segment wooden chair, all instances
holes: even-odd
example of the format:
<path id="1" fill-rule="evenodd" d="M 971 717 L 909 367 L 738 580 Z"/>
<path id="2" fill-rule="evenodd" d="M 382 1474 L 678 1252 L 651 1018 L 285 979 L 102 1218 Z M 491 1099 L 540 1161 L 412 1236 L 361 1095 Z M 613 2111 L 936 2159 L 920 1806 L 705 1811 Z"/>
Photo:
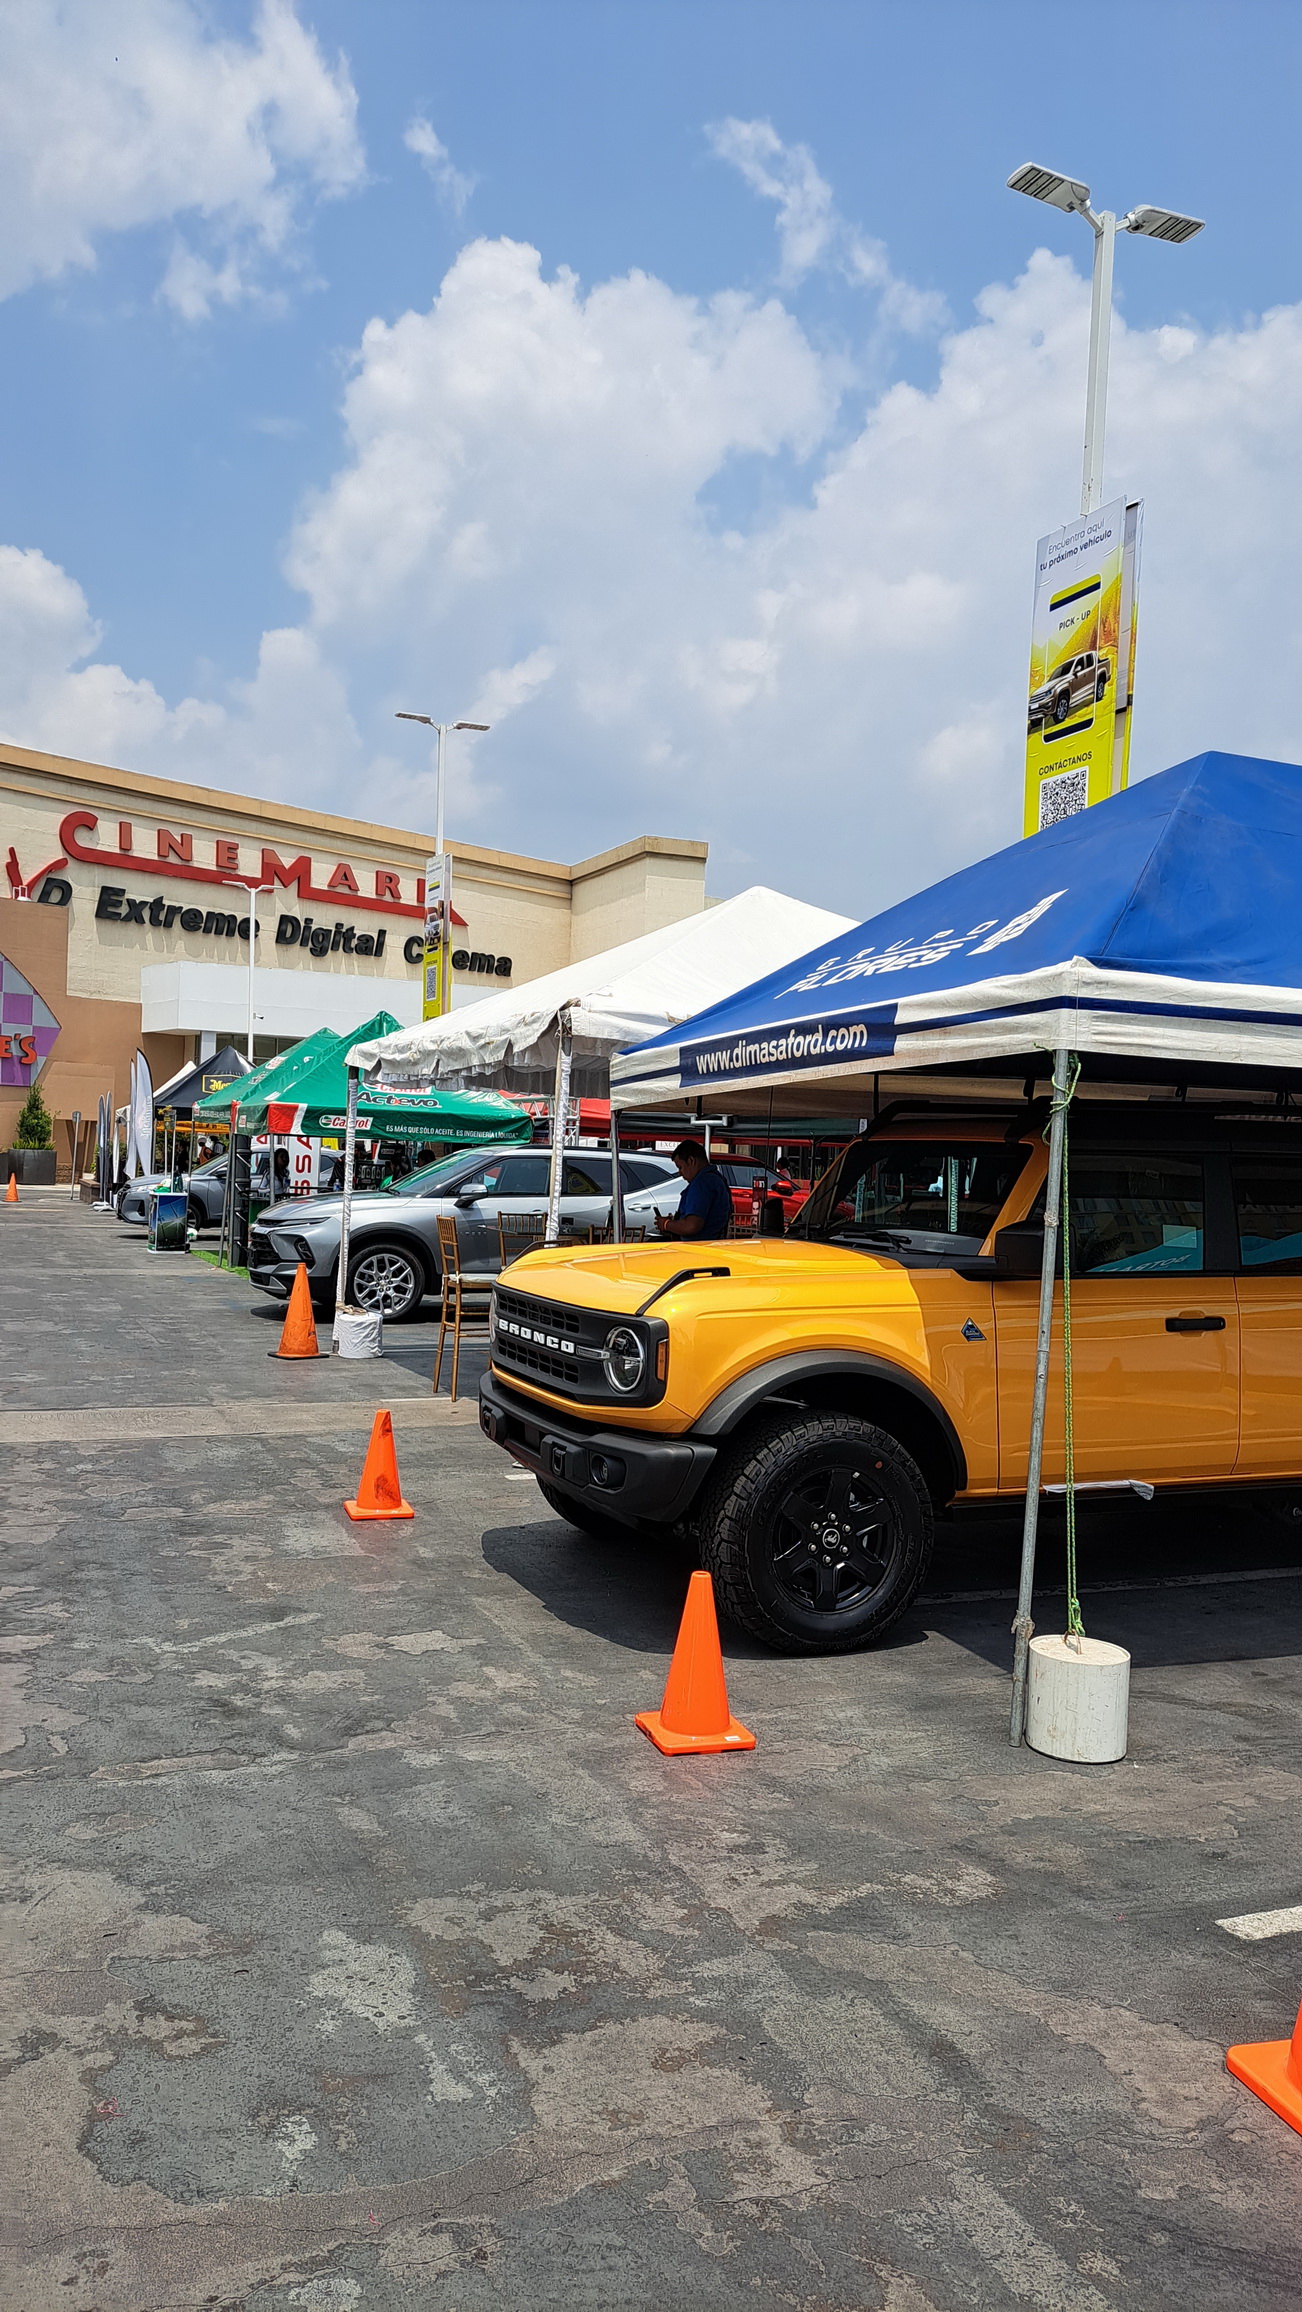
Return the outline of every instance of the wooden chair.
<path id="1" fill-rule="evenodd" d="M 546 1214 L 540 1213 L 500 1213 L 498 1217 L 500 1260 L 503 1268 L 543 1241 L 546 1225 Z"/>
<path id="2" fill-rule="evenodd" d="M 482 1314 L 486 1331 L 494 1278 L 481 1272 L 468 1272 L 462 1268 L 457 1227 L 453 1217 L 438 1216 L 437 1231 L 442 1272 L 442 1310 L 433 1381 L 433 1393 L 438 1393 L 445 1338 L 450 1328 L 452 1336 L 450 1401 L 456 1402 L 458 1394 L 459 1357 L 463 1317 Z"/>

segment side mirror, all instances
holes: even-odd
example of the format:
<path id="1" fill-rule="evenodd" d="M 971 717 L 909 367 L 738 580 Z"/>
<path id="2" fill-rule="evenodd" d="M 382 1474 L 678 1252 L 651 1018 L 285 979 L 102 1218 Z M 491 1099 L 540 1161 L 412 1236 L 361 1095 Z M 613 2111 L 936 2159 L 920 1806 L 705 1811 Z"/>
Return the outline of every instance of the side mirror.
<path id="1" fill-rule="evenodd" d="M 459 1208 L 467 1208 L 488 1194 L 488 1184 L 481 1179 L 464 1184 L 456 1194 L 455 1201 Z"/>
<path id="2" fill-rule="evenodd" d="M 1008 1277 L 1039 1277 L 1043 1268 L 1044 1232 L 1042 1224 L 1023 1223 L 1006 1227 L 997 1232 L 994 1241 L 994 1257 L 997 1275 Z"/>

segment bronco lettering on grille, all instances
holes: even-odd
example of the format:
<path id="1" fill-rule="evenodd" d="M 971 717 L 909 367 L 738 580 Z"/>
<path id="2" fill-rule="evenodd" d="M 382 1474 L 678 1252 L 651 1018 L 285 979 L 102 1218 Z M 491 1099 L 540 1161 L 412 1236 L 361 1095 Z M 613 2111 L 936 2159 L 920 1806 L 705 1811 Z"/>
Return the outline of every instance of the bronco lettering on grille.
<path id="1" fill-rule="evenodd" d="M 498 1334 L 507 1334 L 524 1341 L 530 1341 L 539 1346 L 569 1355 L 577 1355 L 577 1348 L 574 1342 L 519 1323 L 499 1315 L 497 1325 Z"/>

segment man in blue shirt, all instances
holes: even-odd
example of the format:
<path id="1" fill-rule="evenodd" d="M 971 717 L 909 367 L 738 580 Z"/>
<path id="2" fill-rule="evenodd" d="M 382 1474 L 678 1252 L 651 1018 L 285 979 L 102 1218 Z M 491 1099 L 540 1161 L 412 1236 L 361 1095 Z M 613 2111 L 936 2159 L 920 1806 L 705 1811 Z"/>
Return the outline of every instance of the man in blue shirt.
<path id="1" fill-rule="evenodd" d="M 710 1162 L 701 1142 L 686 1140 L 675 1149 L 673 1161 L 686 1184 L 675 1214 L 657 1217 L 657 1229 L 664 1236 L 682 1239 L 725 1238 L 733 1213 L 731 1191 L 722 1174 Z"/>

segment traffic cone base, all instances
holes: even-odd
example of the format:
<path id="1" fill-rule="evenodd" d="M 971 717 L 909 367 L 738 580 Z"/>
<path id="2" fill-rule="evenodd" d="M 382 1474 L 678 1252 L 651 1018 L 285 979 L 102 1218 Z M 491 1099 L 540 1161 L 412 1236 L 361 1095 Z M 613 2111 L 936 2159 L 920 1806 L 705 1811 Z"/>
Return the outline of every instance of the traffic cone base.
<path id="1" fill-rule="evenodd" d="M 288 1360 L 316 1359 L 323 1354 L 319 1348 L 305 1263 L 299 1262 L 288 1304 L 278 1350 L 267 1353 L 270 1357 Z"/>
<path id="2" fill-rule="evenodd" d="M 660 1710 L 636 1714 L 635 1723 L 664 1754 L 717 1753 L 727 1750 L 748 1750 L 756 1748 L 756 1736 L 730 1716 L 724 1732 L 698 1735 L 684 1734 L 664 1728 Z"/>
<path id="3" fill-rule="evenodd" d="M 1301 2006 L 1292 2041 L 1241 2044 L 1230 2049 L 1226 2057 L 1227 2068 L 1257 2095 L 1290 2126 L 1302 2134 L 1302 2010 Z"/>
<path id="4" fill-rule="evenodd" d="M 660 1710 L 638 1713 L 634 1721 L 666 1756 L 754 1749 L 756 1736 L 730 1715 L 710 1574 L 699 1570 L 692 1574 Z"/>
<path id="5" fill-rule="evenodd" d="M 415 1517 L 414 1508 L 403 1499 L 397 1468 L 391 1414 L 382 1408 L 376 1413 L 357 1498 L 343 1502 L 345 1511 L 353 1521 L 379 1521 Z"/>

